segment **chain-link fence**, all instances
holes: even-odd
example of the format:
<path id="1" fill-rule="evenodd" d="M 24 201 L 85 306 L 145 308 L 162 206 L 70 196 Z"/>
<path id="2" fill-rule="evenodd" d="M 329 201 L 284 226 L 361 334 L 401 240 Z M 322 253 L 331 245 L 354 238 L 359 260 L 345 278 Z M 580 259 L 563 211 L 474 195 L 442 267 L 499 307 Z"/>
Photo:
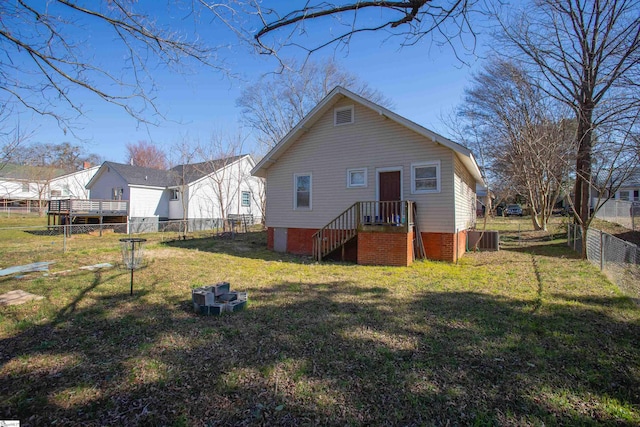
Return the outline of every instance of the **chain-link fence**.
<path id="1" fill-rule="evenodd" d="M 621 225 L 632 230 L 640 230 L 640 202 L 635 202 L 619 200 L 609 200 L 604 203 L 596 213 L 596 217 L 603 220 Z"/>
<path id="2" fill-rule="evenodd" d="M 586 243 L 587 247 L 587 257 L 590 262 L 596 265 L 626 294 L 634 298 L 640 298 L 640 248 L 636 245 L 596 229 L 590 228 L 587 233 Z M 575 224 L 568 224 L 568 245 L 578 252 L 582 252 L 582 230 L 580 226 Z"/>
<path id="3" fill-rule="evenodd" d="M 13 216 L 16 216 L 28 214 L 44 214 L 45 208 L 37 206 L 21 206 L 17 207 L 9 206 L 5 206 L 0 204 L 0 215 L 3 217 L 9 218 Z"/>
<path id="4" fill-rule="evenodd" d="M 184 220 L 146 222 L 87 224 L 0 227 L 0 268 L 9 265 L 23 263 L 24 260 L 36 261 L 49 260 L 65 253 L 72 254 L 76 251 L 90 251 L 102 246 L 106 250 L 117 248 L 120 237 L 144 236 L 150 243 L 204 237 L 216 237 L 233 238 L 235 234 L 251 231 L 252 226 L 246 218 L 242 221 L 214 219 L 198 220 Z"/>

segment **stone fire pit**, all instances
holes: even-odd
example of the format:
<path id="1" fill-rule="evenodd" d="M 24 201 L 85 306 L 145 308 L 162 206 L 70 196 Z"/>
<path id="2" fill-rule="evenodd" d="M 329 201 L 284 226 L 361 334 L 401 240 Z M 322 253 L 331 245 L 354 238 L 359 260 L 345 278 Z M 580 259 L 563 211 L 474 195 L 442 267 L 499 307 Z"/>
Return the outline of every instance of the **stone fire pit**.
<path id="1" fill-rule="evenodd" d="M 230 290 L 230 284 L 227 282 L 222 282 L 213 285 L 192 289 L 192 300 L 195 313 L 206 315 L 219 315 L 225 312 L 235 312 L 245 309 L 248 299 L 247 292 L 238 292 Z"/>

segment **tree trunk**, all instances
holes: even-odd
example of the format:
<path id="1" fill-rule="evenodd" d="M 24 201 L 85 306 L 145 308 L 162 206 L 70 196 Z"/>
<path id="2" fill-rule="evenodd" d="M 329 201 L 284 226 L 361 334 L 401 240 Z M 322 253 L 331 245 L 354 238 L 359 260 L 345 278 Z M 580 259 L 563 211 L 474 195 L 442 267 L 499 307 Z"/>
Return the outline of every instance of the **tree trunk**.
<path id="1" fill-rule="evenodd" d="M 576 140 L 578 148 L 577 152 L 576 169 L 576 180 L 574 194 L 574 201 L 575 213 L 578 217 L 578 221 L 583 229 L 583 243 L 586 242 L 586 232 L 585 225 L 589 224 L 589 218 L 590 214 L 589 205 L 589 201 L 592 166 L 592 118 L 593 108 L 588 106 L 584 106 L 578 118 L 578 124 L 576 136 Z M 586 260 L 586 245 L 583 244 L 582 251 L 582 258 Z"/>

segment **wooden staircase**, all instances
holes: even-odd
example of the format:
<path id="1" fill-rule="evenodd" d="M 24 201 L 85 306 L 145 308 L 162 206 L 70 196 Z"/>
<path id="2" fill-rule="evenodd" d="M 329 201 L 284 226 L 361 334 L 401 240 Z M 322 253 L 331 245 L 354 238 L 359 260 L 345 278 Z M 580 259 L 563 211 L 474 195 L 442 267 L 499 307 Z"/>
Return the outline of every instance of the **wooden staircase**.
<path id="1" fill-rule="evenodd" d="M 408 232 L 415 224 L 416 209 L 413 201 L 361 201 L 353 204 L 330 222 L 313 235 L 313 255 L 316 260 L 320 261 L 328 255 L 341 248 L 343 261 L 345 245 L 358 235 L 359 230 L 380 227 L 390 227 L 395 231 L 401 231 Z M 424 257 L 424 249 L 416 251 L 419 257 Z"/>
<path id="2" fill-rule="evenodd" d="M 360 202 L 356 202 L 313 235 L 313 255 L 316 260 L 321 261 L 326 256 L 339 248 L 344 248 L 344 245 L 352 239 L 357 236 L 358 230 L 360 223 Z"/>

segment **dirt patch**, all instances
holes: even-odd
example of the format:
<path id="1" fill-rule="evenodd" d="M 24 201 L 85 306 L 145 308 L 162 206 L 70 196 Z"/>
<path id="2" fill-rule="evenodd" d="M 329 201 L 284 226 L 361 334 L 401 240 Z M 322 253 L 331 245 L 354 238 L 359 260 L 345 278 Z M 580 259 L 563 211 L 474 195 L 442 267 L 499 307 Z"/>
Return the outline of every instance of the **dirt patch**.
<path id="1" fill-rule="evenodd" d="M 634 244 L 640 246 L 640 231 L 633 231 L 621 226 L 617 224 L 604 221 L 594 221 L 592 224 L 593 228 L 598 229 L 604 232 L 612 235 L 616 237 Z"/>
<path id="2" fill-rule="evenodd" d="M 0 295 L 0 306 L 7 305 L 16 305 L 23 304 L 29 301 L 36 300 L 40 300 L 45 297 L 26 292 L 22 290 L 14 290 Z"/>

